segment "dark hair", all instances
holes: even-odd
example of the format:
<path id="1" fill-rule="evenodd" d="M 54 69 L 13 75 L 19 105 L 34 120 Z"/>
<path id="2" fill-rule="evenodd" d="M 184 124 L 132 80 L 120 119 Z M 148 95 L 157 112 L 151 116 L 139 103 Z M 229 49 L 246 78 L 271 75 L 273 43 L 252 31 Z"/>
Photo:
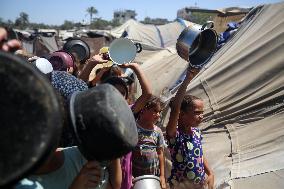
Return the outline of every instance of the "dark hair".
<path id="1" fill-rule="evenodd" d="M 122 71 L 120 67 L 116 66 L 112 66 L 105 72 L 104 72 L 101 78 L 102 83 L 103 82 L 109 78 L 112 77 L 117 77 L 121 75 L 122 73 Z"/>
<path id="2" fill-rule="evenodd" d="M 181 111 L 185 112 L 189 112 L 188 111 L 193 109 L 195 106 L 195 105 L 194 101 L 197 100 L 203 100 L 195 96 L 191 95 L 185 95 L 181 104 Z"/>
<path id="3" fill-rule="evenodd" d="M 146 109 L 150 109 L 154 108 L 161 109 L 165 106 L 164 105 L 159 97 L 152 95 L 150 99 L 149 99 L 144 107 Z"/>
<path id="4" fill-rule="evenodd" d="M 125 96 L 127 100 L 128 98 L 128 89 L 127 85 L 123 79 L 119 77 L 111 77 L 107 78 L 107 79 L 103 81 L 103 83 L 107 83 L 114 86 L 119 85 L 123 87 L 125 89 L 126 93 Z"/>

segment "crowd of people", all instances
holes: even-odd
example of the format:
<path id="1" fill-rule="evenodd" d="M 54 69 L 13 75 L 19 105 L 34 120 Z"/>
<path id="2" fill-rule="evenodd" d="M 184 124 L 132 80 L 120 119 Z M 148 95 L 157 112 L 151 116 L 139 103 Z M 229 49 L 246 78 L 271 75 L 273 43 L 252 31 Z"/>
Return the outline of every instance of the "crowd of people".
<path id="1" fill-rule="evenodd" d="M 199 70 L 189 67 L 186 76 L 169 105 L 171 110 L 165 134 L 156 124 L 164 107 L 163 103 L 160 98 L 153 95 L 151 85 L 138 64 L 133 62 L 121 65 L 113 64 L 110 60 L 107 47 L 102 47 L 100 53 L 79 64 L 75 57 L 76 67 L 69 67 L 64 71 L 55 70 L 51 62 L 46 57 L 28 57 L 20 55 L 26 62 L 39 71 L 55 90 L 63 110 L 72 114 L 65 115 L 63 128 L 59 143 L 46 159 L 38 168 L 28 175 L 23 175 L 20 181 L 13 183 L 12 188 L 22 189 L 26 188 L 49 189 L 63 188 L 76 189 L 98 188 L 117 189 L 130 189 L 135 187 L 134 178 L 150 175 L 158 177 L 162 189 L 186 188 L 199 189 L 207 187 L 210 189 L 214 189 L 214 175 L 203 153 L 202 146 L 202 136 L 198 127 L 203 117 L 203 102 L 200 98 L 186 94 L 187 86 Z M 130 125 L 134 119 L 137 138 L 135 146 L 125 150 L 121 150 L 114 155 L 92 155 L 96 153 L 110 153 L 119 149 L 107 148 L 107 143 L 111 143 L 112 137 L 105 138 L 101 137 L 101 143 L 93 145 L 93 153 L 88 156 L 90 150 L 83 143 L 93 141 L 92 136 L 88 139 L 84 138 L 88 133 L 81 134 L 88 125 L 98 125 L 98 128 L 106 125 L 98 121 L 102 119 L 110 119 L 107 123 L 121 127 L 121 122 Z M 11 52 L 21 48 L 21 43 L 16 40 L 7 40 L 7 34 L 4 28 L 0 28 L 0 47 L 1 51 Z M 90 114 L 82 117 L 81 113 L 76 113 L 77 109 L 83 112 L 94 107 L 90 107 L 99 99 L 105 100 L 105 104 L 99 110 L 104 116 L 100 117 L 93 117 L 99 114 Z M 172 168 L 169 178 L 166 178 L 165 169 L 165 150 L 169 150 L 171 156 Z M 133 98 L 134 81 L 136 77 L 143 91 L 137 99 Z M 84 96 L 88 96 L 88 102 L 79 102 L 80 98 Z M 97 67 L 95 77 L 90 76 L 93 69 Z M 101 152 L 95 148 L 100 145 L 104 148 Z M 114 97 L 109 97 L 105 92 L 113 93 Z M 119 121 L 111 122 L 118 116 Z M 107 132 L 116 132 L 115 128 Z M 113 113 L 117 116 L 104 115 Z M 116 93 L 122 96 L 117 99 Z M 121 135 L 123 139 L 129 137 Z M 100 136 L 94 134 L 93 138 Z M 116 109 L 112 106 L 120 106 Z M 83 128 L 82 132 L 77 128 Z M 128 116 L 130 111 L 132 117 Z M 122 106 L 125 101 L 126 106 Z"/>

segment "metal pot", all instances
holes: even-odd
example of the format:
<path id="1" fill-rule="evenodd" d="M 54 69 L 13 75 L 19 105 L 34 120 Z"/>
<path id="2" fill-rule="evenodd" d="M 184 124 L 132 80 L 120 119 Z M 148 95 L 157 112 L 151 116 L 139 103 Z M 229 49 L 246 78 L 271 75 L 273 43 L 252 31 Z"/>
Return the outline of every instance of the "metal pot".
<path id="1" fill-rule="evenodd" d="M 138 53 L 142 51 L 142 47 L 140 43 L 135 43 L 131 40 L 126 38 L 118 38 L 120 39 L 116 39 L 110 44 L 109 51 L 109 55 L 111 60 L 116 64 L 120 65 L 125 63 L 129 63 L 134 60 L 135 56 L 136 58 L 136 53 Z"/>
<path id="2" fill-rule="evenodd" d="M 68 67 L 69 68 L 71 67 L 75 68 L 75 66 L 74 59 L 72 55 L 64 51 L 56 51 L 49 55 L 47 59 L 49 60 L 53 67 L 53 70 L 62 71 L 66 71 Z"/>
<path id="3" fill-rule="evenodd" d="M 137 130 L 133 114 L 127 103 L 121 94 L 112 86 L 108 84 L 101 84 L 101 85 L 85 91 L 73 93 L 69 103 L 70 116 L 73 130 L 78 142 L 78 146 L 81 152 L 87 160 L 108 161 L 122 156 L 133 150 L 137 144 L 138 139 Z M 102 141 L 104 141 L 104 145 L 102 145 Z"/>
<path id="4" fill-rule="evenodd" d="M 82 63 L 85 63 L 86 60 L 90 58 L 90 48 L 88 44 L 84 41 L 80 39 L 74 38 L 76 39 L 71 39 L 66 42 L 63 47 L 63 50 L 71 54 L 75 53 L 76 54 L 76 58 Z"/>
<path id="5" fill-rule="evenodd" d="M 159 177 L 152 175 L 145 175 L 137 177 L 133 180 L 134 187 L 133 185 L 133 189 L 161 189 L 160 181 Z"/>
<path id="6" fill-rule="evenodd" d="M 213 25 L 213 22 L 208 22 L 202 26 L 197 24 L 192 23 L 192 25 L 184 29 L 179 36 L 177 40 L 176 47 L 178 55 L 182 58 L 189 62 L 191 66 L 197 68 L 201 68 L 209 59 L 214 53 L 216 49 L 217 43 L 217 39 L 218 39 L 216 31 L 212 29 Z"/>

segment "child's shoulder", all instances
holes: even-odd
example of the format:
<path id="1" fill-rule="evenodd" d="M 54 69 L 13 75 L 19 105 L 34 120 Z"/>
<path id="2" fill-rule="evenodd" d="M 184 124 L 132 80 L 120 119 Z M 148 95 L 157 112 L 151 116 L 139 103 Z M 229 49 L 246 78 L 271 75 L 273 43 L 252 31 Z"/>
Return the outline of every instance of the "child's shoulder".
<path id="1" fill-rule="evenodd" d="M 191 128 L 192 132 L 196 132 L 201 133 L 200 129 L 196 127 L 193 127 Z"/>
<path id="2" fill-rule="evenodd" d="M 154 131 L 161 132 L 162 132 L 161 128 L 156 125 L 154 125 Z"/>
<path id="3" fill-rule="evenodd" d="M 199 129 L 195 127 L 193 128 L 192 129 L 193 134 L 197 136 L 198 138 L 202 138 L 202 135 L 200 129 Z"/>

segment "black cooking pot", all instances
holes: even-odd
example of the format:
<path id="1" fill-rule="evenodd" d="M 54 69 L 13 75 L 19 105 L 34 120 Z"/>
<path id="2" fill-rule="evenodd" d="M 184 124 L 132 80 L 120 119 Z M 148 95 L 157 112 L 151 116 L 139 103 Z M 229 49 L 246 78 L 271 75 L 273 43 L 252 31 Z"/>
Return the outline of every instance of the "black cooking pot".
<path id="1" fill-rule="evenodd" d="M 132 150 L 136 145 L 138 141 L 138 137 L 136 125 L 133 114 L 123 96 L 112 86 L 108 84 L 103 84 L 94 88 L 81 92 L 74 93 L 71 97 L 70 104 L 70 115 L 73 129 L 78 142 L 78 146 L 81 152 L 85 157 L 86 159 L 91 160 L 103 161 L 110 160 L 123 156 Z"/>
<path id="2" fill-rule="evenodd" d="M 26 176 L 33 171 L 44 161 L 48 158 L 51 152 L 53 152 L 59 139 L 62 124 L 60 106 L 55 92 L 47 79 L 35 68 L 31 64 L 20 58 L 12 54 L 0 52 L 0 84 L 1 88 L 0 93 L 0 130 L 0 187 L 7 187 L 7 185 L 13 183 Z"/>
<path id="3" fill-rule="evenodd" d="M 63 49 L 65 51 L 72 54 L 75 53 L 77 57 L 81 63 L 85 63 L 86 60 L 90 58 L 90 48 L 87 43 L 80 39 L 76 39 L 78 38 L 74 39 L 70 39 L 64 44 Z"/>

